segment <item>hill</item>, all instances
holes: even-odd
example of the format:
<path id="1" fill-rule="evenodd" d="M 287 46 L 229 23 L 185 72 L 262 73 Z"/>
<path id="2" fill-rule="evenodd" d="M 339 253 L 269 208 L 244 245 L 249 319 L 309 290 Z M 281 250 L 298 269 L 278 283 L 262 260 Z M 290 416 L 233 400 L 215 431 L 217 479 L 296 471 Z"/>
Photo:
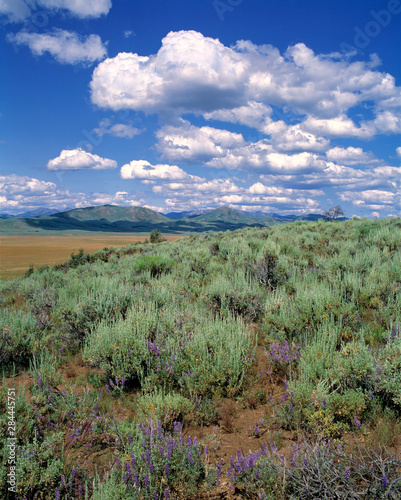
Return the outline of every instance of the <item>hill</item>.
<path id="1" fill-rule="evenodd" d="M 260 213 L 256 216 L 227 207 L 222 207 L 199 214 L 192 212 L 186 212 L 187 216 L 171 218 L 147 208 L 141 207 L 123 207 L 111 205 L 100 206 L 74 209 L 58 213 L 33 217 L 16 217 L 0 220 L 0 232 L 4 234 L 16 234 L 37 233 L 53 231 L 58 232 L 62 231 L 71 232 L 77 231 L 127 233 L 149 233 L 155 228 L 167 234 L 196 233 L 234 230 L 246 227 L 264 227 L 299 220 L 315 220 L 322 217 L 317 214 L 302 216 L 271 217 Z"/>

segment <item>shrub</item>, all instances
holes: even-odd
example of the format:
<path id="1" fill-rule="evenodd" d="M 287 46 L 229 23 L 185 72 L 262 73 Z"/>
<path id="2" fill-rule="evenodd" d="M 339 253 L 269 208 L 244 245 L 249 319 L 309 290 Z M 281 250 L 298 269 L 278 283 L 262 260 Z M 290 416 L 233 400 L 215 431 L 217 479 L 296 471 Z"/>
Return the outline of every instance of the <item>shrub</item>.
<path id="1" fill-rule="evenodd" d="M 165 394 L 162 390 L 155 390 L 154 392 L 143 395 L 138 401 L 137 406 L 138 416 L 140 420 L 145 421 L 149 420 L 156 421 L 160 421 L 165 428 L 172 430 L 174 421 L 183 421 L 189 414 L 194 407 L 194 404 L 186 398 L 176 393 Z"/>
<path id="2" fill-rule="evenodd" d="M 139 424 L 139 432 L 135 429 L 126 439 L 124 443 L 124 454 L 117 461 L 107 477 L 103 482 L 98 477 L 95 482 L 92 500 L 101 500 L 112 497 L 118 500 L 138 499 L 143 500 L 149 499 L 188 498 L 191 493 L 195 493 L 204 482 L 205 476 L 205 469 L 201 459 L 202 452 L 196 438 L 184 438 L 181 430 L 181 426 L 177 421 L 174 425 L 174 434 L 165 433 L 160 423 L 156 424 L 151 422 L 146 426 Z"/>

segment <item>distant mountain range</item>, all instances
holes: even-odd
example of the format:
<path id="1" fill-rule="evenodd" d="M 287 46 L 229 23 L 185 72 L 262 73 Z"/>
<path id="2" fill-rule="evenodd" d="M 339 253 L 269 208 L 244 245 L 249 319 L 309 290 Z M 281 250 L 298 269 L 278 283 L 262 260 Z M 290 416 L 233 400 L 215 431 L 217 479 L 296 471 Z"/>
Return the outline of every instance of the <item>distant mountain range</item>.
<path id="1" fill-rule="evenodd" d="M 163 233 L 178 233 L 234 230 L 243 227 L 264 227 L 276 224 L 298 220 L 306 220 L 313 221 L 323 217 L 319 214 L 281 216 L 276 214 L 267 215 L 260 212 L 249 213 L 226 207 L 205 211 L 174 212 L 164 215 L 150 209 L 141 207 L 122 207 L 111 205 L 74 209 L 63 212 L 31 216 L 3 218 L 0 222 L 0 231 L 4 234 L 56 231 L 83 231 L 148 233 L 154 229 L 158 229 Z"/>

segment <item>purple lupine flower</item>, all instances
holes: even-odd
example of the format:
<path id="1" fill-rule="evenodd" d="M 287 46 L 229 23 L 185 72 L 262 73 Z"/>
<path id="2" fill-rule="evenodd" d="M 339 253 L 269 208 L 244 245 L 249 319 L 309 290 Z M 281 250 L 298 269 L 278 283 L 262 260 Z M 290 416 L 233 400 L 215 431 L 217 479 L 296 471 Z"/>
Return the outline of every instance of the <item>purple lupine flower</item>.
<path id="1" fill-rule="evenodd" d="M 205 446 L 204 453 L 205 456 L 207 456 L 209 450 L 208 446 Z"/>
<path id="2" fill-rule="evenodd" d="M 71 480 L 68 484 L 69 493 L 70 493 L 71 495 L 72 491 L 73 484 Z"/>
<path id="3" fill-rule="evenodd" d="M 167 462 L 164 467 L 165 473 L 167 476 L 170 474 L 169 468 Z"/>
<path id="4" fill-rule="evenodd" d="M 190 465 L 193 465 L 193 461 L 194 463 L 193 458 L 191 452 L 189 452 L 188 455 L 188 460 Z"/>
<path id="5" fill-rule="evenodd" d="M 341 444 L 337 444 L 339 445 L 337 447 L 339 452 L 342 452 L 342 448 Z"/>
<path id="6" fill-rule="evenodd" d="M 274 395 L 270 394 L 270 402 L 273 403 L 273 396 Z"/>
<path id="7" fill-rule="evenodd" d="M 288 383 L 286 380 L 284 383 L 284 388 L 286 392 L 288 389 Z"/>
<path id="8" fill-rule="evenodd" d="M 289 410 L 292 414 L 293 410 L 293 406 L 292 402 L 290 402 L 289 406 Z"/>
<path id="9" fill-rule="evenodd" d="M 166 489 L 164 492 L 164 497 L 166 500 L 170 499 L 170 494 L 169 489 Z"/>
<path id="10" fill-rule="evenodd" d="M 74 478 L 76 474 L 76 470 L 74 466 L 71 471 L 71 479 L 72 479 Z"/>
<path id="11" fill-rule="evenodd" d="M 110 377 L 109 382 L 110 388 L 113 388 L 114 386 L 112 379 Z"/>
<path id="12" fill-rule="evenodd" d="M 199 401 L 200 400 L 196 399 L 195 404 L 195 408 L 198 408 L 199 406 Z"/>
<path id="13" fill-rule="evenodd" d="M 322 402 L 322 406 L 325 407 L 327 403 L 325 397 Z"/>
<path id="14" fill-rule="evenodd" d="M 125 383 L 125 379 L 126 378 L 122 377 L 121 386 L 124 387 Z"/>
<path id="15" fill-rule="evenodd" d="M 83 495 L 83 489 L 81 485 L 80 484 L 78 488 L 78 493 L 80 499 Z"/>
<path id="16" fill-rule="evenodd" d="M 256 479 L 260 479 L 260 475 L 258 471 L 256 469 L 255 471 L 255 475 Z"/>
<path id="17" fill-rule="evenodd" d="M 60 492 L 58 488 L 55 488 L 55 500 L 60 500 Z"/>
<path id="18" fill-rule="evenodd" d="M 133 476 L 133 483 L 135 487 L 138 487 L 139 481 L 138 473 L 136 470 Z"/>
<path id="19" fill-rule="evenodd" d="M 149 485 L 149 478 L 148 474 L 145 474 L 144 479 L 144 485 L 146 489 Z"/>
<path id="20" fill-rule="evenodd" d="M 124 465 L 124 469 L 126 472 L 130 472 L 131 470 L 131 468 L 129 462 L 126 461 Z"/>
<path id="21" fill-rule="evenodd" d="M 108 385 L 107 386 L 107 383 L 105 387 L 107 392 L 110 393 L 111 393 L 111 391 Z"/>
<path id="22" fill-rule="evenodd" d="M 152 475 L 154 471 L 154 467 L 152 462 L 150 462 L 148 463 L 149 471 Z"/>
<path id="23" fill-rule="evenodd" d="M 123 479 L 125 485 L 126 484 L 128 483 L 128 476 L 125 472 L 123 475 Z"/>
<path id="24" fill-rule="evenodd" d="M 128 438 L 128 442 L 131 447 L 133 443 L 133 439 L 131 435 L 129 433 Z"/>
<path id="25" fill-rule="evenodd" d="M 382 484 L 385 489 L 389 488 L 388 487 L 388 480 L 386 476 L 386 474 L 383 474 L 382 480 Z"/>
<path id="26" fill-rule="evenodd" d="M 116 468 L 119 469 L 121 465 L 121 462 L 119 458 L 117 458 L 116 463 Z"/>
<path id="27" fill-rule="evenodd" d="M 348 482 L 350 478 L 351 472 L 350 474 L 350 470 L 348 467 L 345 471 L 345 474 L 344 479 L 345 483 L 349 483 Z"/>
<path id="28" fill-rule="evenodd" d="M 61 479 L 60 477 L 62 483 L 64 486 L 65 488 L 66 486 L 65 476 L 63 475 L 61 475 Z"/>
<path id="29" fill-rule="evenodd" d="M 369 392 L 369 398 L 372 399 L 373 399 L 373 393 L 371 392 Z"/>
<path id="30" fill-rule="evenodd" d="M 287 401 L 288 401 L 288 394 L 286 393 L 284 393 L 284 400 Z"/>

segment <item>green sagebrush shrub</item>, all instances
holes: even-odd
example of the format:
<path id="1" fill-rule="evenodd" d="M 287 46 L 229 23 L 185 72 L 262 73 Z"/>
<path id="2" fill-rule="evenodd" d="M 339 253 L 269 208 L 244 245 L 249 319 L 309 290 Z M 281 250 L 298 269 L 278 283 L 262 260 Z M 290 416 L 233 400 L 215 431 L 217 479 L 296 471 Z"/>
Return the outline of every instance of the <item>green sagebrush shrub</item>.
<path id="1" fill-rule="evenodd" d="M 34 316 L 29 312 L 18 311 L 12 310 L 8 308 L 4 308 L 0 317 L 0 362 L 3 367 L 11 363 L 22 364 L 26 364 L 32 353 L 35 347 L 35 341 L 39 340 L 38 335 L 40 331 L 38 326 L 38 322 Z"/>
<path id="2" fill-rule="evenodd" d="M 121 318 L 113 322 L 104 321 L 91 332 L 84 349 L 84 358 L 88 363 L 99 366 L 109 376 L 124 377 L 128 384 L 139 384 L 143 390 L 149 391 L 156 387 L 163 387 L 167 389 L 179 389 L 185 394 L 197 394 L 202 395 L 220 392 L 224 394 L 238 392 L 241 388 L 249 362 L 250 351 L 253 345 L 253 340 L 247 328 L 241 320 L 230 317 L 223 318 L 205 316 L 205 311 L 197 310 L 188 313 L 188 324 L 181 322 L 172 322 L 170 317 L 173 313 L 167 303 L 164 309 L 159 309 L 155 304 L 138 299 L 136 305 L 129 310 L 125 319 Z"/>

